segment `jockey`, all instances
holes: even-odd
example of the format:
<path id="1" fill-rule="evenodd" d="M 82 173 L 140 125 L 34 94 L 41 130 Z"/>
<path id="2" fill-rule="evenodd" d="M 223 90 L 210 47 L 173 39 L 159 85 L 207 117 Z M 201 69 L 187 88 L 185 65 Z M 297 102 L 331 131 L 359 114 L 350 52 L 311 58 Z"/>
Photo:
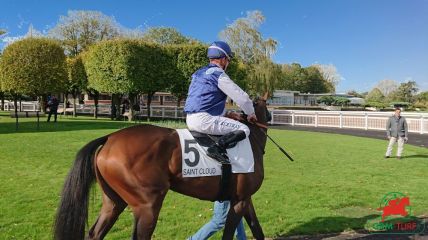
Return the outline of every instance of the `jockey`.
<path id="1" fill-rule="evenodd" d="M 243 120 L 239 114 L 232 112 L 226 114 L 225 106 L 227 95 L 242 109 L 247 116 L 247 121 L 252 122 L 257 121 L 253 105 L 253 103 L 246 92 L 233 82 L 225 72 L 233 56 L 230 46 L 226 42 L 220 41 L 215 41 L 208 47 L 207 56 L 210 62 L 207 66 L 201 68 L 193 74 L 184 110 L 187 114 L 186 122 L 189 130 L 216 135 L 223 135 L 215 145 L 209 147 L 207 151 L 208 156 L 213 158 L 220 162 L 225 163 L 229 163 L 226 150 L 229 146 L 238 142 L 249 136 L 250 132 L 249 128 L 244 124 L 236 120 Z"/>

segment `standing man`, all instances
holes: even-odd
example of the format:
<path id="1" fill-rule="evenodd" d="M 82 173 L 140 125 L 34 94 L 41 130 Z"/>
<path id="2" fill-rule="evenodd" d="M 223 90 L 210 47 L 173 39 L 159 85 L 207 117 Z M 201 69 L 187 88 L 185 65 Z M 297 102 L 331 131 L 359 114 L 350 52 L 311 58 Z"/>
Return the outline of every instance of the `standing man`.
<path id="1" fill-rule="evenodd" d="M 394 115 L 389 118 L 386 126 L 387 136 L 389 140 L 389 142 L 387 150 L 385 156 L 385 158 L 389 158 L 391 155 L 392 150 L 395 143 L 396 142 L 398 142 L 397 156 L 397 160 L 401 158 L 402 150 L 403 152 L 404 143 L 408 141 L 408 126 L 405 118 L 400 115 L 401 113 L 401 109 L 399 108 L 395 108 L 395 112 Z"/>
<path id="2" fill-rule="evenodd" d="M 54 122 L 57 122 L 57 112 L 59 103 L 58 99 L 54 96 L 52 96 L 48 102 L 49 112 L 47 122 L 50 122 L 51 115 L 54 114 Z"/>

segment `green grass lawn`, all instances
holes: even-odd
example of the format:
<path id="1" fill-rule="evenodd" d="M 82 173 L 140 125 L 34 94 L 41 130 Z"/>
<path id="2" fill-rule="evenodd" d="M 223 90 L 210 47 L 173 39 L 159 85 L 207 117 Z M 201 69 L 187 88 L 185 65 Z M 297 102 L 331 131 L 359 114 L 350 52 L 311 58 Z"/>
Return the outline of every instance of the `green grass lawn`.
<path id="1" fill-rule="evenodd" d="M 428 149 L 406 145 L 403 160 L 383 159 L 387 141 L 341 135 L 296 131 L 270 130 L 269 134 L 279 143 L 293 152 L 296 162 L 290 162 L 269 142 L 266 149 L 265 162 L 265 180 L 261 188 L 254 196 L 254 203 L 261 223 L 266 235 L 270 237 L 303 234 L 312 234 L 357 229 L 362 229 L 367 220 L 377 217 L 380 213 L 376 211 L 383 196 L 389 192 L 396 191 L 409 195 L 414 216 L 428 215 L 428 194 L 426 183 L 428 176 Z M 16 132 L 14 120 L 4 113 L 0 117 L 0 239 L 51 239 L 51 227 L 65 177 L 69 170 L 77 151 L 90 140 L 131 125 L 129 123 L 104 120 L 94 120 L 88 117 L 61 118 L 57 124 L 41 122 L 37 132 L 35 119 L 20 119 L 20 129 Z M 154 236 L 155 239 L 185 239 L 211 218 L 213 203 L 200 201 L 170 191 L 165 201 Z M 130 211 L 126 209 L 105 239 L 130 239 L 134 220 Z M 89 225 L 93 224 L 100 206 L 100 191 L 95 187 L 91 199 Z M 183 122 L 155 122 L 170 127 L 184 127 Z M 214 239 L 219 239 L 222 234 L 216 234 Z M 251 235 L 248 227 L 247 234 Z"/>

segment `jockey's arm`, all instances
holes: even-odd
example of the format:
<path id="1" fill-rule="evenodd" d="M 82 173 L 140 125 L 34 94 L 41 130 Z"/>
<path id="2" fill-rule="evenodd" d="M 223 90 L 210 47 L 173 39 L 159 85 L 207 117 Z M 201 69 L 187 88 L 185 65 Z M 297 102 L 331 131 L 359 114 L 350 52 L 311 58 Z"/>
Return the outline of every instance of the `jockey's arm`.
<path id="1" fill-rule="evenodd" d="M 246 115 L 249 115 L 254 114 L 254 110 L 253 103 L 246 92 L 245 92 L 236 84 L 232 81 L 226 73 L 222 73 L 224 74 L 221 74 L 218 80 L 218 85 L 219 89 L 225 93 L 228 96 L 243 110 Z"/>

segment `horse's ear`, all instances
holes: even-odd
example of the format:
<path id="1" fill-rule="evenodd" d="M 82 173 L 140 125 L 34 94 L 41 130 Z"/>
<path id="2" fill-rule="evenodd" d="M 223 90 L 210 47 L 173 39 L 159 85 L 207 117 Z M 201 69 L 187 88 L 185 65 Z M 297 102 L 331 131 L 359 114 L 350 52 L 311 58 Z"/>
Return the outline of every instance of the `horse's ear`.
<path id="1" fill-rule="evenodd" d="M 267 100 L 269 97 L 269 92 L 267 92 L 269 91 L 265 92 L 264 96 L 261 98 L 265 101 L 267 101 Z"/>

